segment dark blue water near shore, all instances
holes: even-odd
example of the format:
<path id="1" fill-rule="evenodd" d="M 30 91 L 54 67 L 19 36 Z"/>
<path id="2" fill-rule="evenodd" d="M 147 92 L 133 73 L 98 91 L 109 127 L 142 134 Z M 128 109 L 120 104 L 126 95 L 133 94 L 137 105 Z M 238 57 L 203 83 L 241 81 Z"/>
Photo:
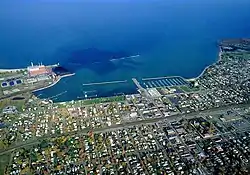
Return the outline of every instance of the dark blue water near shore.
<path id="1" fill-rule="evenodd" d="M 0 0 L 0 68 L 9 68 L 25 67 L 31 62 L 49 64 L 59 63 L 71 70 L 75 71 L 76 75 L 62 80 L 56 85 L 48 89 L 38 92 L 43 97 L 49 97 L 64 92 L 57 100 L 70 100 L 85 96 L 86 91 L 98 91 L 98 95 L 106 96 L 123 91 L 127 93 L 134 91 L 134 87 L 130 81 L 126 84 L 98 86 L 83 86 L 84 83 L 117 80 L 129 80 L 133 77 L 148 77 L 174 75 L 178 75 L 189 78 L 199 75 L 206 66 L 216 61 L 218 52 L 217 41 L 226 38 L 250 37 L 250 12 L 250 0 L 188 0 L 118 0 L 34 0 Z M 141 56 L 132 58 L 126 57 L 138 54 Z"/>

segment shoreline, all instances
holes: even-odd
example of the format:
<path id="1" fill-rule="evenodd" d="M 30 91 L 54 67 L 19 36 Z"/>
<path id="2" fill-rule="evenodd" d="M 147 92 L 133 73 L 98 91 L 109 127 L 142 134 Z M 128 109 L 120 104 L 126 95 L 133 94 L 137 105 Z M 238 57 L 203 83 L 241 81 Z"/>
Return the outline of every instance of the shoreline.
<path id="1" fill-rule="evenodd" d="M 197 77 L 185 79 L 188 81 L 194 81 L 201 77 L 205 72 L 207 69 L 221 60 L 222 50 L 220 46 L 219 48 L 219 52 L 217 61 L 216 61 L 212 64 L 205 67 L 203 70 Z"/>
<path id="2" fill-rule="evenodd" d="M 0 73 L 11 72 L 24 71 L 28 69 L 26 68 L 20 68 L 18 69 L 0 69 Z"/>
<path id="3" fill-rule="evenodd" d="M 194 81 L 201 77 L 209 67 L 215 64 L 219 61 L 221 60 L 222 50 L 220 46 L 219 48 L 218 59 L 212 64 L 205 67 L 201 73 L 197 76 L 193 78 L 185 78 L 181 76 L 175 75 L 177 76 L 172 75 L 174 76 L 165 76 L 157 77 L 153 77 L 149 78 L 151 77 L 142 78 L 142 80 L 146 81 L 148 80 L 152 80 L 166 78 L 170 78 L 177 77 L 182 78 L 188 82 L 190 81 Z M 69 74 L 61 76 L 54 82 L 51 84 L 45 87 L 39 88 L 32 91 L 32 93 L 49 88 L 55 85 L 63 78 L 75 75 L 75 73 L 71 73 L 73 74 Z M 99 83 L 94 83 L 82 84 L 85 85 L 92 85 L 105 83 L 107 82 L 101 82 Z M 58 64 L 54 65 L 50 65 L 52 66 L 56 66 L 57 65 L 58 67 Z M 123 80 L 125 81 L 121 81 L 123 82 L 127 82 L 127 80 Z M 101 97 L 95 97 L 98 98 L 103 98 Z"/>
<path id="4" fill-rule="evenodd" d="M 217 60 L 213 63 L 205 67 L 201 73 L 197 76 L 192 78 L 185 78 L 182 76 L 177 75 L 175 76 L 176 75 L 171 76 L 167 76 L 153 77 L 142 78 L 142 80 L 146 81 L 149 80 L 155 80 L 165 78 L 171 78 L 178 77 L 182 78 L 187 81 L 194 81 L 201 77 L 205 72 L 207 69 L 221 60 L 222 50 L 220 46 L 219 47 L 219 51 Z"/>
<path id="5" fill-rule="evenodd" d="M 58 76 L 58 79 L 47 86 L 32 90 L 32 89 L 30 90 L 31 92 L 32 93 L 42 90 L 49 88 L 55 85 L 63 78 L 75 75 L 75 73 L 69 73 L 71 74 L 62 75 Z M 0 73 L 16 72 L 21 71 L 25 71 L 28 69 L 26 68 L 20 68 L 16 69 L 0 69 Z M 59 63 L 55 64 L 46 66 L 47 67 L 54 68 L 59 66 Z"/>
<path id="6" fill-rule="evenodd" d="M 181 76 L 175 75 L 177 76 L 166 76 L 154 77 L 150 77 L 142 78 L 142 80 L 153 80 L 165 78 L 178 77 L 183 78 L 186 82 L 195 81 L 201 77 L 205 72 L 208 68 L 215 64 L 219 61 L 221 60 L 222 50 L 222 49 L 219 45 L 219 51 L 217 60 L 213 63 L 205 67 L 201 73 L 197 76 L 192 78 L 185 78 Z M 57 77 L 59 78 L 47 86 L 39 88 L 30 91 L 33 93 L 52 87 L 55 85 L 63 78 L 75 75 L 75 73 L 70 73 L 72 74 L 68 74 Z M 23 70 L 27 70 L 27 68 L 22 68 L 18 69 L 0 69 L 0 73 L 6 72 L 17 71 Z M 93 85 L 106 83 L 108 82 L 102 82 L 98 83 L 94 83 L 82 84 L 84 86 L 89 85 Z M 59 62 L 58 64 L 50 65 L 47 66 L 49 67 L 55 67 L 59 66 Z M 125 81 L 120 81 L 123 82 L 127 82 L 127 80 L 123 80 Z M 97 97 L 95 98 L 99 98 L 101 97 Z"/>
<path id="7" fill-rule="evenodd" d="M 5 69 L 0 69 L 0 73 L 11 72 L 24 71 L 28 70 L 26 69 L 28 68 L 19 68 L 15 69 L 9 68 L 10 69 L 7 68 Z M 59 65 L 59 63 L 55 64 L 46 66 L 46 67 L 55 68 L 53 67 L 58 67 Z"/>

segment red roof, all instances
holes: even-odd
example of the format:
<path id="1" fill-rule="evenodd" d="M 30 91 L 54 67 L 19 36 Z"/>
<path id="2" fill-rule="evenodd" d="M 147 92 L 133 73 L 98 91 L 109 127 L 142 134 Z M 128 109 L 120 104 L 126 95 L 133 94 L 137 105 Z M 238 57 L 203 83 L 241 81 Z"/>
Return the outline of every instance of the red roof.
<path id="1" fill-rule="evenodd" d="M 49 71 L 45 68 L 47 67 L 39 67 L 39 69 L 31 69 L 29 72 L 30 76 L 35 76 L 49 73 Z"/>

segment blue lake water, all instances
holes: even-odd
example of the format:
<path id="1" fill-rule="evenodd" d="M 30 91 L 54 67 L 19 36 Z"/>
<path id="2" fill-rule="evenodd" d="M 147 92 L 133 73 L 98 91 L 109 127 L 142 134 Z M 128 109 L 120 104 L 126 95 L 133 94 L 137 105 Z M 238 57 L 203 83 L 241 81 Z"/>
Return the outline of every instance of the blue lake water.
<path id="1" fill-rule="evenodd" d="M 37 92 L 42 97 L 49 97 L 63 93 L 54 100 L 70 100 L 84 96 L 86 92 L 98 91 L 97 95 L 104 96 L 125 92 L 134 92 L 135 88 L 130 79 L 134 77 L 138 78 L 177 75 L 189 78 L 199 75 L 206 66 L 216 61 L 218 53 L 217 41 L 226 38 L 233 38 L 250 37 L 250 0 L 244 0 L 171 0 L 65 0 L 0 0 L 0 68 L 12 68 L 25 67 L 31 62 L 49 64 L 59 63 L 77 73 L 76 75 L 62 80 L 56 85 L 43 91 Z M 105 81 L 128 80 L 128 83 L 115 85 L 111 84 L 103 86 L 83 86 L 84 83 Z M 118 59 L 139 54 L 139 57 L 120 59 Z"/>

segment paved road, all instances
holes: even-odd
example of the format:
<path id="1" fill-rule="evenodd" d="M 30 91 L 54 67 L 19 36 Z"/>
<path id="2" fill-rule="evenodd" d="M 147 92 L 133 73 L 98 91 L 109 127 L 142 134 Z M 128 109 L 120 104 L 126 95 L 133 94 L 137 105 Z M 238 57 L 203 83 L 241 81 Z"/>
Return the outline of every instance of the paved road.
<path id="1" fill-rule="evenodd" d="M 6 150 L 2 152 L 0 152 L 0 156 L 4 154 L 9 153 L 16 150 L 17 149 L 24 147 L 35 145 L 40 143 L 40 141 L 38 140 L 34 141 L 33 139 L 32 141 L 26 142 L 24 142 L 18 145 L 16 145 L 12 147 L 10 147 Z"/>

